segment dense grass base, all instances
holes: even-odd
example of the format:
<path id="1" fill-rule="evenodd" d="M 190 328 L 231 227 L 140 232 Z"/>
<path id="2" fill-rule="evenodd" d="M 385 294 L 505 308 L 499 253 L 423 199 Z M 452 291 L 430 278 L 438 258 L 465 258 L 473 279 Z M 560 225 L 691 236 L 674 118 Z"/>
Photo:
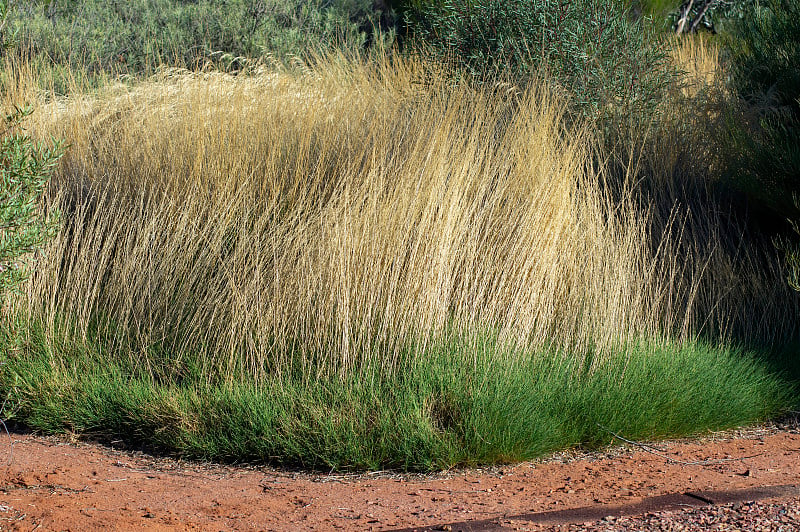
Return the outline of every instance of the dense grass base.
<path id="1" fill-rule="evenodd" d="M 72 432 L 104 438 L 112 438 L 186 457 L 230 461 L 257 461 L 319 469 L 377 469 L 430 470 L 458 465 L 517 461 L 576 446 L 598 447 L 613 442 L 610 430 L 634 439 L 678 436 L 754 422 L 780 412 L 797 399 L 789 383 L 769 373 L 747 353 L 698 345 L 659 347 L 642 343 L 621 348 L 593 367 L 557 353 L 539 353 L 524 358 L 503 356 L 487 344 L 471 366 L 453 363 L 464 346 L 429 348 L 418 367 L 385 378 L 331 379 L 311 382 L 288 378 L 260 385 L 246 382 L 226 383 L 197 374 L 165 379 L 169 372 L 127 368 L 108 362 L 112 357 L 102 356 L 101 346 L 60 345 L 54 351 L 41 335 L 26 335 L 26 342 L 6 328 L 2 336 L 5 363 L 0 370 L 0 393 L 9 397 L 14 420 L 44 433 Z"/>

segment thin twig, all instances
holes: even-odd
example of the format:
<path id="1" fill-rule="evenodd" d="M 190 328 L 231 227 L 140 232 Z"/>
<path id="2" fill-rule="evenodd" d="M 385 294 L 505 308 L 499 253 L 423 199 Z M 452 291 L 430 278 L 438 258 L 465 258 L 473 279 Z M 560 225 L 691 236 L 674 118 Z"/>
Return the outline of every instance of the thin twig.
<path id="1" fill-rule="evenodd" d="M 673 458 L 665 454 L 646 444 L 628 439 L 623 437 L 598 423 L 596 423 L 597 426 L 610 434 L 614 437 L 624 442 L 638 447 L 650 453 L 660 457 L 666 460 L 670 463 L 693 466 L 698 465 L 702 466 L 711 465 L 715 465 L 737 461 L 741 461 L 759 456 L 764 453 L 759 453 L 754 455 L 736 458 L 703 460 L 697 461 L 684 461 Z"/>
<path id="2" fill-rule="evenodd" d="M 706 0 L 705 4 L 697 16 L 692 24 L 689 33 L 695 33 L 699 25 L 702 21 L 708 11 L 711 7 L 711 6 L 715 4 L 714 0 Z"/>
<path id="3" fill-rule="evenodd" d="M 10 433 L 4 420 L 0 419 L 0 423 L 5 431 L 9 439 L 10 443 L 10 448 L 8 462 L 9 466 L 13 464 L 14 441 L 10 434 Z"/>
<path id="4" fill-rule="evenodd" d="M 676 34 L 682 34 L 687 23 L 694 1 L 695 0 L 690 0 L 684 3 L 679 10 L 681 14 L 676 26 Z"/>
<path id="5" fill-rule="evenodd" d="M 0 423 L 5 431 L 9 439 L 10 443 L 10 448 L 8 462 L 8 466 L 12 465 L 13 461 L 14 441 L 6 424 L 4 419 L 0 418 Z M 3 401 L 2 405 L 0 405 L 0 416 L 5 410 L 8 399 L 8 396 L 6 396 Z"/>

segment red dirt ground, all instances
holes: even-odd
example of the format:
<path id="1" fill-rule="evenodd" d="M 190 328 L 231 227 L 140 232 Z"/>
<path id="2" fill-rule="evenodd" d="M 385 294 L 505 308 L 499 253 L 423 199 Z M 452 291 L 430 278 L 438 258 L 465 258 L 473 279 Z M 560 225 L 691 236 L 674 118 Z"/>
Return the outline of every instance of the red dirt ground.
<path id="1" fill-rule="evenodd" d="M 316 475 L 249 466 L 224 466 L 157 458 L 90 443 L 71 443 L 67 440 L 11 433 L 14 442 L 12 464 L 0 463 L 0 530 L 334 530 L 406 529 L 459 530 L 529 529 L 550 524 L 581 523 L 609 515 L 641 514 L 646 511 L 708 504 L 704 499 L 727 502 L 760 498 L 794 500 L 800 495 L 800 434 L 796 427 L 753 429 L 695 440 L 660 443 L 651 448 L 630 445 L 601 453 L 566 453 L 544 460 L 500 468 L 461 470 L 431 476 L 394 474 L 389 472 L 359 475 Z M 5 461 L 10 447 L 8 440 L 0 440 L 0 460 Z"/>

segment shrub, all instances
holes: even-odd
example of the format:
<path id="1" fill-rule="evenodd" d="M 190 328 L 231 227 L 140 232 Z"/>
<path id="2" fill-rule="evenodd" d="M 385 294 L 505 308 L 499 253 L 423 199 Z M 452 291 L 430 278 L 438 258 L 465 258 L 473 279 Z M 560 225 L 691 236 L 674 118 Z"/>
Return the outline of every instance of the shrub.
<path id="1" fill-rule="evenodd" d="M 621 2 L 610 0 L 583 0 L 572 2 L 553 0 L 440 0 L 431 2 L 413 1 L 404 3 L 404 16 L 412 34 L 429 46 L 436 56 L 451 59 L 475 76 L 509 75 L 516 80 L 524 82 L 534 76 L 545 75 L 563 89 L 581 115 L 595 117 L 643 116 L 653 113 L 673 79 L 664 50 L 655 42 L 652 28 L 646 19 L 634 20 Z"/>
<path id="2" fill-rule="evenodd" d="M 800 4 L 792 0 L 767 0 L 739 20 L 735 27 L 735 36 L 730 43 L 730 55 L 732 62 L 731 89 L 740 100 L 744 110 L 738 118 L 740 122 L 730 125 L 727 149 L 731 155 L 727 171 L 728 176 L 747 199 L 752 208 L 776 221 L 799 217 L 800 211 L 794 201 L 794 196 L 800 194 L 800 68 Z"/>
<path id="3" fill-rule="evenodd" d="M 209 0 L 132 0 L 124 2 L 55 0 L 20 0 L 9 22 L 10 28 L 18 33 L 21 48 L 31 55 L 45 58 L 58 64 L 85 67 L 94 72 L 107 71 L 130 73 L 147 72 L 162 63 L 177 64 L 193 67 L 220 56 L 256 58 L 267 55 L 282 59 L 303 55 L 316 48 L 336 45 L 362 46 L 372 28 L 373 11 L 371 0 L 227 0 L 222 2 Z"/>
<path id="4" fill-rule="evenodd" d="M 27 109 L 16 109 L 4 117 L 5 125 L 0 137 L 0 295 L 16 286 L 26 275 L 24 256 L 42 246 L 53 234 L 56 227 L 57 213 L 52 212 L 46 213 L 40 207 L 40 200 L 48 183 L 51 171 L 62 153 L 62 144 L 57 142 L 49 147 L 37 143 L 20 131 L 20 123 L 31 111 Z"/>

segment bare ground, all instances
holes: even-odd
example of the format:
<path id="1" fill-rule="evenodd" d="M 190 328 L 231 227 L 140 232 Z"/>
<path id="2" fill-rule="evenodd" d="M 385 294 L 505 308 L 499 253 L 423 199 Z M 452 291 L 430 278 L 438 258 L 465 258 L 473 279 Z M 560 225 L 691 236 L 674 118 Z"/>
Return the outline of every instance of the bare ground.
<path id="1" fill-rule="evenodd" d="M 484 469 L 455 470 L 435 475 L 411 475 L 386 472 L 356 475 L 313 474 L 253 466 L 226 466 L 155 457 L 96 444 L 12 432 L 13 456 L 9 439 L 0 440 L 0 459 L 11 458 L 0 466 L 0 530 L 393 530 L 540 530 L 544 529 L 645 530 L 800 530 L 800 431 L 795 423 L 709 435 L 698 439 L 643 445 L 629 443 L 602 453 L 566 452 L 541 461 Z"/>

